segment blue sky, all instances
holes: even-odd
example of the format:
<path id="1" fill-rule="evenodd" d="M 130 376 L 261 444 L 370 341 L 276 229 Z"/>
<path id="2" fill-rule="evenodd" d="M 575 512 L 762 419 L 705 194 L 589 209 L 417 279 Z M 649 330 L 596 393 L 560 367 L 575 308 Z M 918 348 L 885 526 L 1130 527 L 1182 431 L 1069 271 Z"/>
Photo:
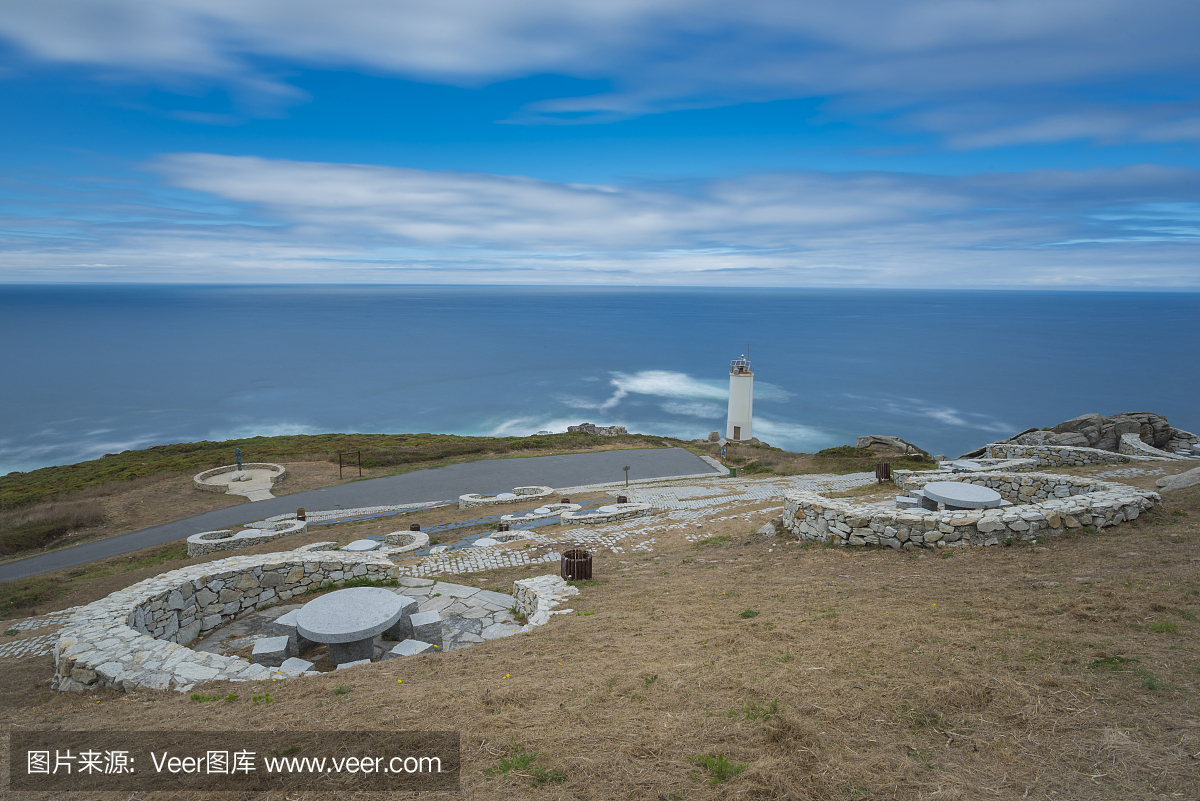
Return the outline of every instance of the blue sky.
<path id="1" fill-rule="evenodd" d="M 41 0 L 0 6 L 0 281 L 424 283 L 1200 289 L 1200 4 L 1185 2 L 888 0 L 751 2 L 515 0 L 426 3 L 373 0 Z"/>

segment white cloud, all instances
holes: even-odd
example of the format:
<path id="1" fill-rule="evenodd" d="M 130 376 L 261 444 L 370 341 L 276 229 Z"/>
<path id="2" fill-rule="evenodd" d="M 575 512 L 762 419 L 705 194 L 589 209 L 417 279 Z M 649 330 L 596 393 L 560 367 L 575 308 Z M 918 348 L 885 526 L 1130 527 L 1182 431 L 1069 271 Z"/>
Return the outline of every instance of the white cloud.
<path id="1" fill-rule="evenodd" d="M 152 167 L 172 184 L 172 195 L 126 187 L 116 200 L 82 191 L 73 205 L 48 188 L 54 211 L 40 214 L 38 199 L 0 216 L 2 280 L 120 280 L 260 282 L 507 283 L 923 287 L 1198 286 L 1195 200 L 1200 193 L 1200 170 L 1152 166 L 956 176 L 867 173 L 792 172 L 692 182 L 580 185 L 507 176 L 179 153 L 159 159 Z M 715 399 L 715 383 L 682 397 Z M 655 379 L 635 376 L 628 379 L 650 387 Z"/>
<path id="2" fill-rule="evenodd" d="M 461 85 L 475 85 L 533 75 L 564 75 L 606 82 L 611 88 L 593 95 L 539 100 L 515 115 L 517 120 L 564 123 L 791 97 L 832 98 L 840 112 L 869 114 L 900 109 L 942 109 L 957 116 L 986 95 L 1000 112 L 991 123 L 1009 139 L 1114 136 L 1113 122 L 1102 114 L 1023 124 L 1029 102 L 1052 106 L 1087 86 L 1087 95 L 1116 105 L 1132 95 L 1191 96 L 1200 57 L 1193 35 L 1200 26 L 1200 6 L 1189 0 L 1163 0 L 1147 6 L 1120 0 L 1010 0 L 1001 3 L 964 0 L 807 0 L 747 0 L 736 4 L 712 0 L 618 0 L 602 3 L 564 0 L 448 0 L 436 4 L 404 0 L 289 0 L 41 0 L 5 4 L 0 12 L 0 35 L 36 61 L 85 65 L 109 81 L 119 74 L 187 90 L 198 80 L 226 84 L 247 103 L 273 107 L 302 98 L 283 78 L 293 66 L 359 70 Z M 1117 136 L 1135 139 L 1196 140 L 1195 114 L 1167 116 L 1149 131 L 1118 124 Z M 970 123 L 953 135 L 963 147 L 975 137 L 981 146 L 998 135 Z M 1141 82 L 1141 91 L 1130 93 L 1129 82 Z"/>

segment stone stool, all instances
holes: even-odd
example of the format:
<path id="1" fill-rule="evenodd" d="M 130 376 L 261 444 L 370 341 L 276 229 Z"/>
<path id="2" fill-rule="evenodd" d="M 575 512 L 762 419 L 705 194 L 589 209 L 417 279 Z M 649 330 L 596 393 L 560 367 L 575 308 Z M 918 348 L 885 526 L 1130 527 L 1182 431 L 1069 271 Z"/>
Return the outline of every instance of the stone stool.
<path id="1" fill-rule="evenodd" d="M 287 636 L 259 638 L 255 643 L 252 650 L 252 662 L 269 667 L 280 667 L 289 656 L 289 641 Z"/>

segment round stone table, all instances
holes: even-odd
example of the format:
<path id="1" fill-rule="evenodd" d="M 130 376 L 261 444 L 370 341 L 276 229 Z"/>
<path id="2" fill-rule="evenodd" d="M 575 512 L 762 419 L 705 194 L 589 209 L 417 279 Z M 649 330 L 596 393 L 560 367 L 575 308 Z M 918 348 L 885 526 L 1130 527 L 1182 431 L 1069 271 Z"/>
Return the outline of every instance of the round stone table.
<path id="1" fill-rule="evenodd" d="M 312 641 L 328 645 L 331 665 L 373 658 L 373 637 L 393 626 L 402 616 L 404 599 L 386 588 L 361 587 L 339 590 L 320 597 L 304 605 L 296 616 L 297 632 Z"/>
<path id="2" fill-rule="evenodd" d="M 963 482 L 941 481 L 927 483 L 923 488 L 925 497 L 936 503 L 944 503 L 948 509 L 983 509 L 1000 507 L 1003 499 L 999 493 L 989 488 Z"/>

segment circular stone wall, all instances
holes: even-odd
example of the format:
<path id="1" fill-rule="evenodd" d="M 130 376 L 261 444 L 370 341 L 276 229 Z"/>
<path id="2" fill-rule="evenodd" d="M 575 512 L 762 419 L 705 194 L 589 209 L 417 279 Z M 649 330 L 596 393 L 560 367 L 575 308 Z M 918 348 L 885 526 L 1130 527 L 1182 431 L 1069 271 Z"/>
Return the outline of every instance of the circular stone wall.
<path id="1" fill-rule="evenodd" d="M 311 587 L 352 578 L 396 580 L 399 569 L 381 554 L 321 551 L 296 551 L 252 556 L 238 556 L 172 571 L 133 585 L 75 611 L 61 629 L 54 649 L 55 673 L 51 686 L 61 691 L 80 691 L 108 687 L 117 689 L 187 687 L 196 682 L 214 680 L 258 680 L 269 676 L 294 677 L 302 673 L 267 668 L 236 657 L 194 651 L 186 646 L 199 635 L 257 608 L 288 600 Z"/>
<path id="2" fill-rule="evenodd" d="M 529 486 L 527 487 L 516 487 L 509 493 L 502 493 L 498 496 L 485 496 L 477 494 L 467 494 L 459 496 L 459 509 L 465 509 L 483 506 L 518 503 L 547 497 L 554 494 L 554 488 L 547 486 Z"/>
<path id="3" fill-rule="evenodd" d="M 236 472 L 238 469 L 236 465 L 226 465 L 201 472 L 193 477 L 193 482 L 196 489 L 208 492 L 225 493 L 229 488 L 229 482 L 209 482 L 213 477 L 227 473 Z M 282 465 L 270 463 L 243 463 L 242 470 L 267 470 L 271 471 L 270 479 L 272 484 L 280 483 L 286 476 L 286 470 Z"/>
<path id="4" fill-rule="evenodd" d="M 286 536 L 307 531 L 307 521 L 292 520 L 285 523 L 274 523 L 262 522 L 241 531 L 230 530 L 219 530 L 198 533 L 187 538 L 187 556 L 194 557 L 225 550 L 233 550 L 246 548 Z"/>
<path id="5" fill-rule="evenodd" d="M 989 487 L 1014 504 L 1007 508 L 954 511 L 928 511 L 920 509 L 882 509 L 878 506 L 827 498 L 816 493 L 785 494 L 784 527 L 801 539 L 844 545 L 884 545 L 894 548 L 940 548 L 970 545 L 992 546 L 1009 539 L 1029 540 L 1087 526 L 1105 527 L 1132 520 L 1162 500 L 1157 493 L 1115 483 L 1047 473 L 996 473 L 965 474 L 917 473 L 897 474 L 896 483 L 906 490 L 916 489 L 931 481 L 958 481 Z"/>

